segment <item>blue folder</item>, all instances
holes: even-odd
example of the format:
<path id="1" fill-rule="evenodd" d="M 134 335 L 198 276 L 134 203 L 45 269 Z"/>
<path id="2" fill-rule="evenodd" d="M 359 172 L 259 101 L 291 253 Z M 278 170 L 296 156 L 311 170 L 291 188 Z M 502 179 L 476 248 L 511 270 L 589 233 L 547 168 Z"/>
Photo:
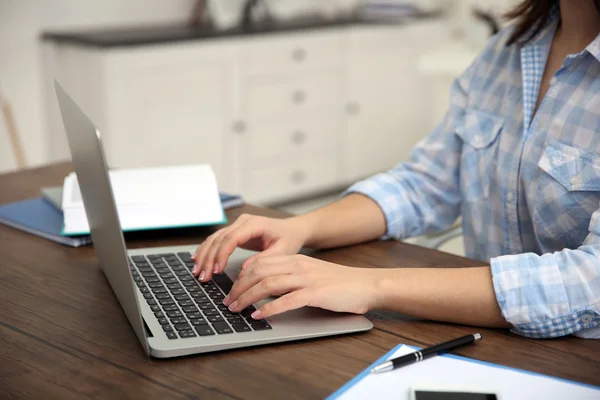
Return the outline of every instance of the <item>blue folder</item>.
<path id="1" fill-rule="evenodd" d="M 1 205 L 0 206 L 0 223 L 47 239 L 68 246 L 77 247 L 92 243 L 90 235 L 71 237 L 66 237 L 61 235 L 63 224 L 63 216 L 61 211 L 57 209 L 42 197 Z"/>

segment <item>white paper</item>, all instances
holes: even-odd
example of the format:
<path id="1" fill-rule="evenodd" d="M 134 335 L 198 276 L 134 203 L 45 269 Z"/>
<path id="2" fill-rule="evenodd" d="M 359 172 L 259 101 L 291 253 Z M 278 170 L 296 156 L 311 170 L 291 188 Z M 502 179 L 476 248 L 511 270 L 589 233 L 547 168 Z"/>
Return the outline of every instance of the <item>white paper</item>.
<path id="1" fill-rule="evenodd" d="M 470 388 L 497 395 L 499 400 L 512 400 L 551 399 L 564 400 L 568 399 L 595 400 L 600 399 L 600 389 L 550 377 L 507 368 L 458 359 L 451 356 L 437 356 L 422 362 L 399 368 L 390 372 L 378 374 L 369 374 L 338 397 L 334 394 L 331 398 L 347 400 L 354 399 L 409 399 L 411 386 L 427 387 L 457 389 Z M 415 350 L 407 346 L 401 346 L 389 359 L 410 353 Z"/>
<path id="2" fill-rule="evenodd" d="M 154 168 L 111 170 L 109 174 L 121 226 L 124 231 L 213 224 L 222 222 L 224 217 L 215 176 L 210 166 L 205 164 Z M 65 179 L 63 201 L 63 209 L 66 234 L 90 232 L 76 176 L 72 174 Z"/>

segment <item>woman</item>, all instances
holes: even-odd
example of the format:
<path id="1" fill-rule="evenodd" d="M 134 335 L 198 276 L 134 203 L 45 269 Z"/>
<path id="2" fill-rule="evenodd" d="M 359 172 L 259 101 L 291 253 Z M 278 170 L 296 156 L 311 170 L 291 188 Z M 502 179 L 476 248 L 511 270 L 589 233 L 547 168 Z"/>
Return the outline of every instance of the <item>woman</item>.
<path id="1" fill-rule="evenodd" d="M 600 9 L 598 0 L 526 0 L 507 15 L 517 23 L 493 37 L 484 51 L 453 85 L 450 109 L 441 124 L 413 150 L 409 161 L 352 186 L 339 201 L 305 215 L 281 220 L 246 215 L 208 238 L 197 250 L 193 272 L 203 282 L 222 271 L 232 251 L 238 246 L 261 251 L 244 262 L 241 274 L 224 302 L 234 313 L 270 295 L 284 295 L 257 310 L 253 317 L 260 319 L 303 306 L 319 307 L 341 312 L 364 313 L 372 309 L 387 309 L 427 319 L 490 327 L 508 327 L 520 335 L 541 338 L 572 334 L 589 338 L 600 338 L 600 71 Z M 354 244 L 378 238 L 404 238 L 446 228 L 461 214 L 467 256 L 490 262 L 490 266 L 475 268 L 424 269 L 369 269 L 351 268 L 297 255 L 302 246 L 321 249 Z"/>

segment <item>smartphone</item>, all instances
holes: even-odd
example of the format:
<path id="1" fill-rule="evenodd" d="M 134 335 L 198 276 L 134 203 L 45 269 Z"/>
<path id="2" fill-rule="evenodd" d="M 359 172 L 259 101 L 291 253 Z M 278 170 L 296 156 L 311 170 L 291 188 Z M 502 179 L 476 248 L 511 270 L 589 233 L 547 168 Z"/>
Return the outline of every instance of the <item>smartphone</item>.
<path id="1" fill-rule="evenodd" d="M 467 387 L 440 387 L 424 385 L 425 386 L 412 386 L 410 390 L 410 399 L 413 400 L 500 400 L 499 396 L 491 391 L 479 388 Z"/>

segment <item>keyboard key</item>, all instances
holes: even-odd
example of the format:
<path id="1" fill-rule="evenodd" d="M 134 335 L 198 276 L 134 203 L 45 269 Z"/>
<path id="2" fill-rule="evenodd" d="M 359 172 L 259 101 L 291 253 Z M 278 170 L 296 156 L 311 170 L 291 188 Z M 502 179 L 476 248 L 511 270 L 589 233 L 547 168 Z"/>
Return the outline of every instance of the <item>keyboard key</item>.
<path id="1" fill-rule="evenodd" d="M 164 280 L 163 281 L 167 279 L 171 279 L 175 278 L 175 275 L 173 273 L 169 272 L 165 272 L 163 273 L 159 273 L 160 277 Z"/>
<path id="2" fill-rule="evenodd" d="M 141 255 L 136 255 L 138 256 L 133 256 L 130 258 L 134 261 L 132 262 L 144 262 L 146 261 L 145 257 Z"/>
<path id="3" fill-rule="evenodd" d="M 177 253 L 177 255 L 180 258 L 185 261 L 191 260 L 191 254 L 188 252 L 181 252 Z"/>
<path id="4" fill-rule="evenodd" d="M 185 317 L 173 317 L 175 318 L 170 318 L 172 324 L 180 324 L 187 323 L 187 319 L 186 321 Z"/>
<path id="5" fill-rule="evenodd" d="M 157 305 L 152 305 L 150 306 L 152 311 L 155 312 L 161 311 L 161 308 Z"/>
<path id="6" fill-rule="evenodd" d="M 186 261 L 185 264 L 188 269 L 192 269 L 195 263 L 192 261 Z"/>
<path id="7" fill-rule="evenodd" d="M 170 283 L 172 284 L 168 284 L 167 287 L 171 290 L 173 290 L 182 289 L 181 285 L 177 283 Z"/>
<path id="8" fill-rule="evenodd" d="M 207 325 L 201 325 L 196 327 L 196 331 L 197 331 L 199 336 L 207 336 L 214 335 L 214 333 L 212 329 Z"/>
<path id="9" fill-rule="evenodd" d="M 171 296 L 167 293 L 161 293 L 156 295 L 156 298 L 160 300 L 161 299 L 171 299 Z"/>
<path id="10" fill-rule="evenodd" d="M 198 308 L 194 306 L 183 306 L 182 309 L 186 314 L 196 312 L 198 312 Z"/>
<path id="11" fill-rule="evenodd" d="M 167 268 L 167 264 L 163 262 L 161 261 L 163 260 L 158 260 L 160 261 L 152 262 L 153 267 L 156 269 L 163 268 Z"/>
<path id="12" fill-rule="evenodd" d="M 201 313 L 199 312 L 193 312 L 189 313 L 186 313 L 186 315 L 190 320 L 195 319 L 204 319 Z"/>
<path id="13" fill-rule="evenodd" d="M 145 261 L 143 262 L 139 262 L 134 264 L 139 268 L 142 267 L 148 267 L 151 265 L 147 262 Z"/>
<path id="14" fill-rule="evenodd" d="M 229 325 L 225 322 L 216 322 L 211 325 L 214 327 L 218 334 L 224 334 L 233 333 L 233 331 Z"/>
<path id="15" fill-rule="evenodd" d="M 213 310 L 216 308 L 211 304 L 213 303 L 203 303 L 198 305 L 201 310 Z"/>
<path id="16" fill-rule="evenodd" d="M 217 275 L 213 275 L 212 280 L 222 289 L 224 293 L 229 293 L 233 285 L 233 281 L 230 279 L 228 275 L 224 274 L 219 274 Z"/>
<path id="17" fill-rule="evenodd" d="M 242 318 L 240 314 L 231 312 L 232 311 L 227 310 L 225 311 L 221 311 L 221 314 L 226 318 L 235 317 L 233 316 Z"/>
<path id="18" fill-rule="evenodd" d="M 143 295 L 145 299 L 151 299 L 153 298 L 152 294 L 148 293 L 144 293 Z"/>
<path id="19" fill-rule="evenodd" d="M 220 294 L 214 294 L 209 297 L 214 301 L 214 302 L 218 304 L 222 302 L 225 297 L 222 293 L 218 293 Z"/>
<path id="20" fill-rule="evenodd" d="M 206 309 L 208 310 L 203 310 L 204 315 L 207 316 L 220 315 L 219 311 L 218 311 L 215 309 Z"/>
<path id="21" fill-rule="evenodd" d="M 165 318 L 162 318 L 158 319 L 159 324 L 162 325 L 167 325 L 169 323 L 167 319 Z"/>
<path id="22" fill-rule="evenodd" d="M 228 307 L 221 303 L 219 304 L 217 304 L 217 308 L 223 312 L 230 312 L 228 308 Z"/>
<path id="23" fill-rule="evenodd" d="M 195 279 L 194 277 L 188 274 L 189 275 L 186 275 L 179 278 L 183 281 L 190 281 Z"/>
<path id="24" fill-rule="evenodd" d="M 188 290 L 192 287 L 198 287 L 198 284 L 196 280 L 191 280 L 187 281 L 184 281 L 182 282 L 184 286 L 188 288 Z"/>
<path id="25" fill-rule="evenodd" d="M 191 327 L 188 323 L 181 323 L 179 324 L 174 324 L 176 330 L 180 331 L 184 330 L 188 330 L 192 328 Z"/>
<path id="26" fill-rule="evenodd" d="M 157 304 L 156 300 L 152 299 L 148 299 L 147 301 L 148 305 L 155 305 Z"/>
<path id="27" fill-rule="evenodd" d="M 177 266 L 182 265 L 180 261 L 178 260 L 168 260 L 167 263 L 169 266 Z"/>
<path id="28" fill-rule="evenodd" d="M 141 276 L 137 275 L 138 276 L 134 276 L 134 281 L 137 283 L 143 282 L 143 278 Z"/>
<path id="29" fill-rule="evenodd" d="M 164 311 L 175 311 L 180 309 L 174 304 L 170 304 L 172 305 L 164 305 L 163 307 Z"/>
<path id="30" fill-rule="evenodd" d="M 273 328 L 265 321 L 259 321 L 261 322 L 252 323 L 251 326 L 253 330 L 258 331 L 265 330 L 269 330 Z"/>
<path id="31" fill-rule="evenodd" d="M 146 267 L 138 267 L 138 270 L 141 272 L 139 273 L 148 272 L 153 272 L 153 271 L 152 267 L 148 266 Z"/>
<path id="32" fill-rule="evenodd" d="M 155 282 L 149 283 L 148 287 L 149 285 L 149 287 L 154 289 L 157 288 L 162 288 L 164 287 L 161 282 L 157 281 L 159 282 Z"/>
<path id="33" fill-rule="evenodd" d="M 172 332 L 173 330 L 173 329 L 170 325 L 166 324 L 167 325 L 162 325 L 163 330 L 166 332 Z"/>
<path id="34" fill-rule="evenodd" d="M 187 294 L 183 293 L 184 294 L 178 294 L 174 296 L 176 300 L 181 301 L 186 300 L 190 300 L 190 298 Z"/>
<path id="35" fill-rule="evenodd" d="M 187 287 L 187 291 L 191 293 L 203 293 L 201 288 L 197 285 L 193 286 Z"/>
<path id="36" fill-rule="evenodd" d="M 140 288 L 140 291 L 143 293 L 150 293 L 150 292 L 149 288 L 148 288 L 144 286 Z"/>
<path id="37" fill-rule="evenodd" d="M 177 289 L 172 289 L 171 292 L 173 295 L 179 295 L 184 294 L 186 293 L 184 289 L 183 288 L 179 288 Z"/>
<path id="38" fill-rule="evenodd" d="M 187 330 L 185 331 L 180 331 L 179 334 L 181 338 L 190 338 L 198 336 L 196 334 L 193 330 Z"/>
<path id="39" fill-rule="evenodd" d="M 151 291 L 156 294 L 160 294 L 168 292 L 167 291 L 167 289 L 163 286 L 160 287 L 151 289 L 153 290 Z"/>
<path id="40" fill-rule="evenodd" d="M 194 305 L 194 302 L 190 299 L 185 299 L 187 300 L 183 300 L 179 301 L 179 304 L 182 306 L 190 306 Z"/>
<path id="41" fill-rule="evenodd" d="M 176 333 L 174 332 L 166 332 L 167 337 L 170 339 L 176 339 L 178 338 Z"/>
<path id="42" fill-rule="evenodd" d="M 208 298 L 201 292 L 195 292 L 191 293 L 191 295 L 194 299 L 199 300 L 207 300 Z"/>
<path id="43" fill-rule="evenodd" d="M 148 277 L 144 280 L 148 283 L 153 283 L 160 282 L 160 278 L 156 277 L 158 276 L 154 276 L 152 277 Z"/>
<path id="44" fill-rule="evenodd" d="M 245 324 L 244 320 L 242 317 L 235 315 L 237 316 L 227 317 L 226 316 L 227 321 L 233 325 L 234 324 Z"/>
<path id="45" fill-rule="evenodd" d="M 211 315 L 213 316 L 208 316 L 207 319 L 209 322 L 214 323 L 219 322 L 223 322 L 224 324 L 224 318 L 219 315 Z"/>
<path id="46" fill-rule="evenodd" d="M 155 312 L 154 314 L 157 319 L 165 318 L 165 316 L 162 311 L 157 311 L 159 312 Z"/>
<path id="47" fill-rule="evenodd" d="M 162 306 L 165 306 L 175 304 L 174 300 L 170 298 L 166 298 L 168 299 L 160 299 L 159 301 Z"/>
<path id="48" fill-rule="evenodd" d="M 243 323 L 237 323 L 233 324 L 232 322 L 233 329 L 237 332 L 250 332 L 251 330 L 251 328 L 246 324 L 242 322 Z"/>
<path id="49" fill-rule="evenodd" d="M 245 317 L 249 316 L 256 310 L 254 306 L 250 306 L 242 310 L 240 314 Z"/>
<path id="50" fill-rule="evenodd" d="M 189 272 L 188 271 L 184 269 L 180 269 L 176 270 L 174 268 L 174 271 L 176 275 L 181 277 L 182 276 L 188 276 L 189 274 Z"/>
<path id="51" fill-rule="evenodd" d="M 178 282 L 177 278 L 168 278 L 163 280 L 166 285 L 171 284 L 178 283 Z"/>
<path id="52" fill-rule="evenodd" d="M 191 319 L 190 321 L 193 326 L 208 325 L 208 322 L 204 319 Z"/>
<path id="53" fill-rule="evenodd" d="M 178 317 L 184 315 L 178 310 L 174 311 L 168 311 L 166 314 L 170 317 Z"/>
<path id="54" fill-rule="evenodd" d="M 171 273 L 171 270 L 169 268 L 165 267 L 157 267 L 155 269 L 158 274 L 162 274 Z"/>
<path id="55" fill-rule="evenodd" d="M 175 254 L 173 253 L 164 253 L 166 254 L 162 254 L 162 257 L 168 260 L 170 259 L 174 259 L 177 260 L 177 258 Z"/>

